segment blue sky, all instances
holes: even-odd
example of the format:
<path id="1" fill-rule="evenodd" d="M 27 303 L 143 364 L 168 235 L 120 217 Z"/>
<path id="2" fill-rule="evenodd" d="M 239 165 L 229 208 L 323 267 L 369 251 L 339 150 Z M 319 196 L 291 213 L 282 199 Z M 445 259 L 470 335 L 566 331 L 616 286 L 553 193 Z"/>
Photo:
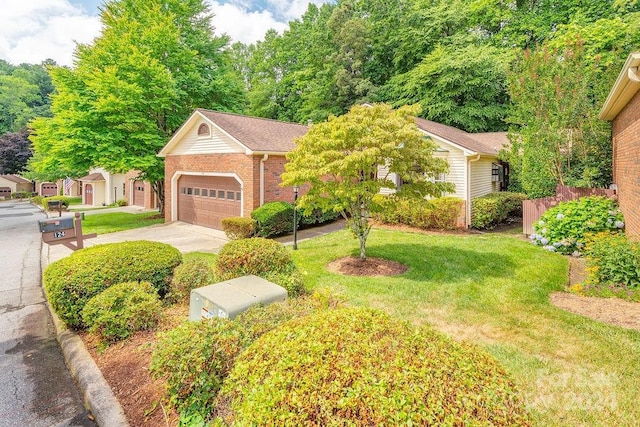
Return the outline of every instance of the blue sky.
<path id="1" fill-rule="evenodd" d="M 16 65 L 22 63 L 39 63 L 49 58 L 54 59 L 59 65 L 73 65 L 73 52 L 77 43 L 89 43 L 99 34 L 101 27 L 98 15 L 98 6 L 103 4 L 104 0 L 2 0 L 2 10 L 0 17 L 0 58 Z M 213 22 L 216 34 L 226 33 L 234 41 L 249 43 L 262 39 L 266 31 L 271 28 L 282 31 L 286 28 L 288 22 L 301 16 L 306 10 L 310 2 L 321 4 L 328 0 L 205 0 L 210 5 L 214 15 Z"/>

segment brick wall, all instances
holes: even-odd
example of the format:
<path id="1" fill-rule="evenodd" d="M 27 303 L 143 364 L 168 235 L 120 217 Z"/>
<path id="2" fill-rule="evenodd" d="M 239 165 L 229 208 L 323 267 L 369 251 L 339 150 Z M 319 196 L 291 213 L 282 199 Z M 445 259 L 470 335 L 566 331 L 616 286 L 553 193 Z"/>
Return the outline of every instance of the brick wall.
<path id="1" fill-rule="evenodd" d="M 613 152 L 614 182 L 618 188 L 618 196 L 619 204 L 625 218 L 627 235 L 636 239 L 640 239 L 640 93 L 639 91 L 613 121 Z"/>

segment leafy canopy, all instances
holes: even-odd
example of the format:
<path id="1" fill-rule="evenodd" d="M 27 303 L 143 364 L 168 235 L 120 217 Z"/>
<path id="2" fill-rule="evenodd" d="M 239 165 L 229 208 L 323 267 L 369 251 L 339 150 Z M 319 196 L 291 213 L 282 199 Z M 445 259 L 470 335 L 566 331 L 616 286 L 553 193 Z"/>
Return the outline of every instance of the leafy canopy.
<path id="1" fill-rule="evenodd" d="M 160 184 L 154 186 L 162 203 L 163 163 L 156 155 L 173 133 L 196 107 L 238 111 L 242 108 L 244 97 L 241 80 L 235 74 L 223 49 L 228 43 L 227 37 L 214 37 L 209 8 L 202 0 L 115 0 L 105 4 L 100 17 L 104 27 L 100 36 L 90 45 L 78 45 L 74 69 L 56 68 L 51 72 L 56 89 L 52 107 L 54 117 L 37 119 L 32 124 L 34 131 L 33 141 L 37 155 L 32 168 L 54 178 L 99 165 L 116 174 L 134 169 L 141 172 L 141 177 Z"/>
<path id="2" fill-rule="evenodd" d="M 360 241 L 360 258 L 366 258 L 365 247 L 367 237 L 371 227 L 369 220 L 371 212 L 381 206 L 375 197 L 384 188 L 395 190 L 398 197 L 421 198 L 428 196 L 439 196 L 444 192 L 453 190 L 452 184 L 436 182 L 431 178 L 448 171 L 448 165 L 445 160 L 432 157 L 437 147 L 415 124 L 415 117 L 420 111 L 419 105 L 407 106 L 394 110 L 389 104 L 381 104 L 353 106 L 348 113 L 338 117 L 330 116 L 328 121 L 312 125 L 307 134 L 297 140 L 297 147 L 287 155 L 286 171 L 282 177 L 282 186 L 310 184 L 308 192 L 299 199 L 299 206 L 309 213 L 315 208 L 338 211 L 347 219 L 349 228 Z M 399 188 L 392 174 L 401 178 L 404 184 Z"/>

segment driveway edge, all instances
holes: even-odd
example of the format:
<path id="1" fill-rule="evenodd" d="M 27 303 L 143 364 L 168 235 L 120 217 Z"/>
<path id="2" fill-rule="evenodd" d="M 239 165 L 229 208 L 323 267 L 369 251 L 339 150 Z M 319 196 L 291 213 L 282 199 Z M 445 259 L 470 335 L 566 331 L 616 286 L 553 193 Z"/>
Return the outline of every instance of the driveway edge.
<path id="1" fill-rule="evenodd" d="M 61 348 L 66 364 L 77 384 L 85 406 L 93 416 L 97 425 L 103 427 L 116 426 L 129 427 L 124 411 L 104 377 L 79 336 L 66 328 L 53 310 L 43 289 L 46 304 L 52 319 L 56 334 L 56 338 Z M 41 270 L 43 274 L 48 264 L 48 245 L 43 245 L 41 252 Z"/>

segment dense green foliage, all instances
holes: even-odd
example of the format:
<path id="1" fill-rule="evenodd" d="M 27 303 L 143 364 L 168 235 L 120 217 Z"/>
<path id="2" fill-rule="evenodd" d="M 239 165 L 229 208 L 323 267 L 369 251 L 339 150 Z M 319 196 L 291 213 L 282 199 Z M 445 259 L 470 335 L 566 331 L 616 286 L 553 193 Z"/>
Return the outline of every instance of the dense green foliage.
<path id="1" fill-rule="evenodd" d="M 105 342 L 113 342 L 126 339 L 138 331 L 153 329 L 159 321 L 162 306 L 155 289 L 150 282 L 130 282 L 113 285 L 88 300 L 82 311 L 82 318 L 89 331 L 95 333 Z"/>
<path id="2" fill-rule="evenodd" d="M 292 320 L 258 339 L 239 356 L 222 389 L 220 402 L 229 402 L 230 415 L 222 418 L 238 425 L 349 425 L 358 426 L 381 425 L 467 425 L 472 424 L 502 426 L 531 425 L 528 416 L 511 380 L 493 358 L 473 347 L 459 344 L 428 328 L 415 328 L 406 323 L 391 319 L 386 313 L 369 309 L 351 308 L 331 311 Z"/>
<path id="3" fill-rule="evenodd" d="M 166 379 L 169 403 L 185 416 L 199 416 L 204 419 L 209 417 L 217 394 L 224 380 L 232 368 L 238 355 L 253 341 L 279 325 L 293 318 L 304 316 L 329 306 L 319 298 L 311 296 L 271 304 L 267 306 L 253 306 L 233 320 L 215 318 L 208 321 L 194 322 L 186 322 L 174 329 L 161 335 L 153 354 L 150 369 L 153 377 Z"/>
<path id="4" fill-rule="evenodd" d="M 570 201 L 562 202 L 546 211 L 541 217 L 539 221 L 533 225 L 534 232 L 530 237 L 535 244 L 540 245 L 548 250 L 565 254 L 571 254 L 577 251 L 582 253 L 585 240 L 585 236 L 590 233 L 595 233 L 608 230 L 615 231 L 624 229 L 624 218 L 615 201 L 604 197 L 592 196 Z"/>
<path id="5" fill-rule="evenodd" d="M 255 232 L 256 226 L 256 222 L 253 218 L 243 217 L 228 217 L 221 220 L 222 229 L 230 240 L 242 239 L 251 237 Z"/>
<path id="6" fill-rule="evenodd" d="M 331 210 L 325 211 L 321 209 L 316 209 L 309 213 L 299 212 L 301 218 L 299 222 L 301 228 L 312 226 L 334 221 L 340 217 L 340 213 Z"/>
<path id="7" fill-rule="evenodd" d="M 178 302 L 188 301 L 190 294 L 193 289 L 212 284 L 216 282 L 213 269 L 207 261 L 199 259 L 190 259 L 185 261 L 175 268 L 172 279 L 170 288 L 166 298 L 171 301 Z"/>
<path id="8" fill-rule="evenodd" d="M 596 59 L 588 57 L 582 44 L 575 42 L 559 50 L 544 47 L 534 52 L 525 52 L 510 73 L 509 88 L 513 106 L 508 119 L 512 123 L 511 152 L 507 157 L 512 165 L 512 175 L 529 197 L 533 198 L 554 195 L 557 184 L 581 187 L 607 187 L 612 180 L 610 126 L 597 117 L 611 84 L 611 76 L 616 70 L 605 73 L 608 69 Z"/>
<path id="9" fill-rule="evenodd" d="M 293 205 L 283 201 L 278 201 L 274 202 L 266 203 L 252 211 L 251 216 L 256 222 L 256 234 L 265 237 L 275 236 L 287 233 L 293 231 Z"/>
<path id="10" fill-rule="evenodd" d="M 424 229 L 452 230 L 458 227 L 457 220 L 461 214 L 461 210 L 464 204 L 463 200 L 452 197 L 443 197 L 432 199 L 409 200 L 390 196 L 377 196 L 381 199 L 380 204 L 380 210 L 374 213 L 373 218 L 383 223 L 395 225 L 401 224 Z"/>
<path id="11" fill-rule="evenodd" d="M 498 225 L 502 224 L 510 218 L 522 216 L 522 202 L 527 199 L 526 194 L 510 192 L 494 192 L 472 200 L 472 216 L 471 223 L 472 227 L 480 229 L 491 229 Z"/>
<path id="12" fill-rule="evenodd" d="M 111 0 L 101 10 L 102 32 L 91 44 L 77 46 L 75 68 L 52 68 L 51 73 L 56 90 L 52 98 L 52 118 L 37 119 L 32 124 L 34 131 L 32 138 L 36 154 L 31 165 L 33 172 L 50 179 L 78 175 L 97 164 L 114 173 L 125 173 L 132 169 L 141 171 L 140 179 L 152 182 L 163 212 L 164 162 L 156 154 L 196 107 L 238 111 L 243 107 L 244 97 L 241 79 L 234 72 L 225 49 L 229 38 L 212 35 L 210 7 L 202 0 Z"/>
<path id="13" fill-rule="evenodd" d="M 271 30 L 262 41 L 250 46 L 236 46 L 235 58 L 249 85 L 249 114 L 302 123 L 322 121 L 331 115 L 344 114 L 354 103 L 384 101 L 396 106 L 421 102 L 423 117 L 471 131 L 505 130 L 510 100 L 507 75 L 513 60 L 522 57 L 524 49 L 534 49 L 545 44 L 562 49 L 567 41 L 583 40 L 590 62 L 599 57 L 602 72 L 617 73 L 626 55 L 638 45 L 640 35 L 637 24 L 639 7 L 637 2 L 600 0 L 585 2 L 545 0 L 532 2 L 518 1 L 409 0 L 373 1 L 340 0 L 318 6 L 311 3 L 302 18 L 290 22 L 288 28 L 280 34 Z M 597 93 L 596 103 L 603 101 L 603 93 Z"/>
<path id="14" fill-rule="evenodd" d="M 43 274 L 43 282 L 49 300 L 53 308 L 59 316 L 70 328 L 81 328 L 85 326 L 82 320 L 81 313 L 87 301 L 104 290 L 116 284 L 135 281 L 147 281 L 151 283 L 162 298 L 167 293 L 174 269 L 182 262 L 182 256 L 178 250 L 167 244 L 147 241 L 129 241 L 120 243 L 98 245 L 79 250 L 49 265 Z"/>
<path id="15" fill-rule="evenodd" d="M 366 241 L 371 228 L 370 219 L 372 212 L 381 210 L 376 197 L 383 188 L 395 190 L 397 197 L 416 200 L 429 196 L 439 196 L 444 192 L 453 191 L 453 184 L 432 181 L 432 178 L 448 171 L 448 164 L 444 159 L 433 157 L 437 145 L 425 136 L 415 124 L 416 106 L 406 106 L 395 109 L 386 104 L 353 106 L 349 112 L 339 117 L 331 116 L 328 121 L 312 125 L 308 132 L 297 140 L 296 148 L 288 153 L 281 186 L 310 185 L 308 192 L 300 197 L 298 205 L 305 215 L 317 210 L 340 212 L 347 221 L 348 227 L 360 243 L 360 258 L 366 258 Z M 404 180 L 400 189 L 391 177 L 392 173 Z"/>
<path id="16" fill-rule="evenodd" d="M 294 296 L 303 292 L 304 288 L 302 277 L 292 260 L 290 252 L 281 244 L 273 240 L 258 237 L 256 238 L 234 240 L 226 244 L 220 251 L 215 263 L 215 273 L 219 280 L 227 280 L 246 275 L 256 275 L 273 282 L 285 288 L 290 296 Z"/>
<path id="17" fill-rule="evenodd" d="M 640 299 L 640 244 L 634 241 L 630 241 L 627 236 L 622 233 L 601 232 L 591 236 L 587 236 L 584 252 L 586 257 L 587 270 L 588 276 L 581 288 L 582 293 L 606 297 L 615 296 L 623 298 L 636 300 Z"/>
<path id="18" fill-rule="evenodd" d="M 55 66 L 55 62 L 48 60 L 39 65 L 21 64 L 15 67 L 4 60 L 0 60 L 0 136 L 10 132 L 19 132 L 26 128 L 28 123 L 32 118 L 41 116 L 50 117 L 50 95 L 54 90 L 51 79 L 47 72 L 47 67 Z M 13 172 L 0 172 L 1 173 L 15 173 Z"/>

